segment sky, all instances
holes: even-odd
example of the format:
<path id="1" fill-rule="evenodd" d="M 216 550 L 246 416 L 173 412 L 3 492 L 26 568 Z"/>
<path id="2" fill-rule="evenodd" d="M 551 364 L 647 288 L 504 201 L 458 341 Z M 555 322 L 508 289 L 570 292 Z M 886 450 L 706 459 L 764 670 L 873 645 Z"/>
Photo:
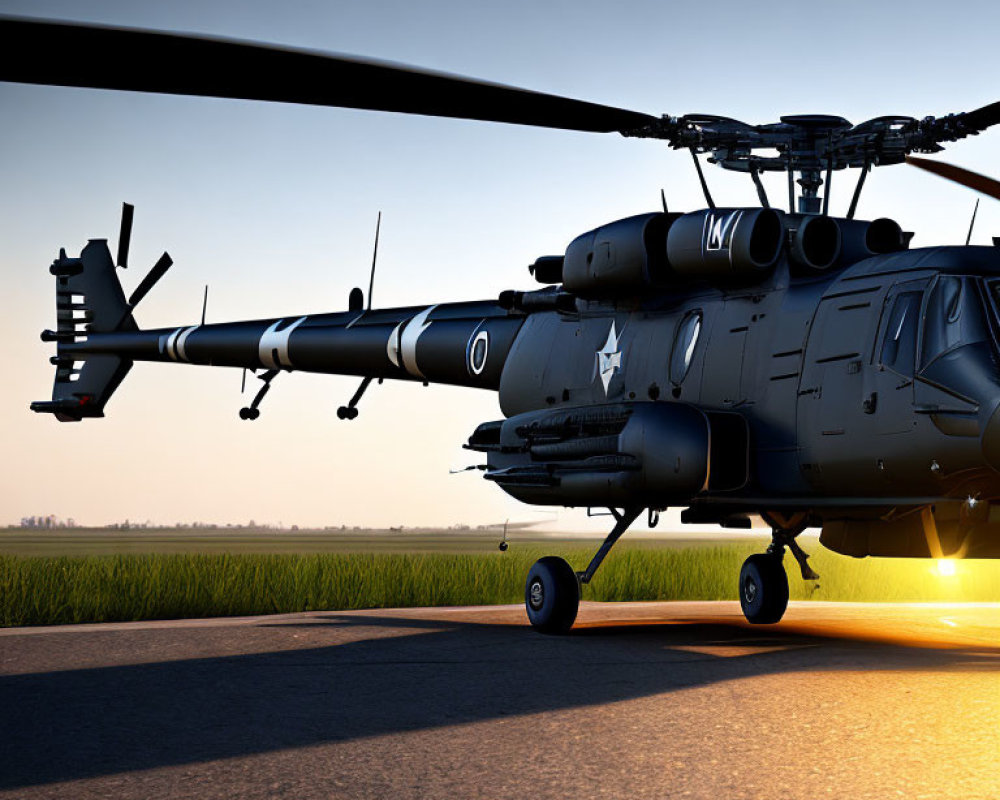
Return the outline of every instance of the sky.
<path id="1" fill-rule="evenodd" d="M 387 383 L 370 389 L 354 422 L 338 421 L 335 411 L 356 390 L 356 378 L 291 374 L 276 380 L 256 423 L 238 420 L 240 371 L 139 363 L 108 405 L 106 418 L 67 425 L 27 410 L 30 401 L 51 396 L 53 345 L 40 343 L 37 333 L 55 323 L 54 285 L 47 268 L 62 246 L 76 255 L 90 237 L 116 241 L 122 200 L 136 205 L 127 291 L 165 249 L 176 264 L 136 312 L 143 328 L 196 323 L 204 284 L 210 285 L 209 322 L 343 310 L 350 287 L 367 283 L 376 214 L 383 213 L 374 301 L 376 307 L 493 298 L 503 289 L 533 287 L 525 267 L 541 254 L 559 254 L 576 235 L 608 221 L 658 208 L 661 187 L 673 211 L 704 206 L 689 157 L 652 141 L 488 123 L 254 102 L 0 84 L 0 333 L 4 348 L 0 419 L 0 524 L 49 513 L 95 525 L 127 519 L 162 522 L 261 522 L 306 525 L 415 526 L 537 521 L 563 528 L 585 526 L 584 511 L 534 509 L 517 503 L 475 473 L 447 474 L 478 460 L 460 447 L 479 422 L 501 417 L 495 394 L 460 388 Z M 718 113 L 761 124 L 791 113 L 835 113 L 855 122 L 883 114 L 936 115 L 975 108 L 1000 99 L 995 38 L 1000 8 L 991 2 L 716 2 L 709 6 L 666 2 L 342 2 L 330 0 L 140 3 L 0 0 L 0 13 L 195 32 L 387 59 L 655 114 Z M 873 172 L 859 206 L 859 218 L 892 217 L 916 234 L 914 246 L 962 242 L 975 199 L 970 192 L 912 168 L 897 166 Z M 952 145 L 944 159 L 987 174 L 1000 175 L 1000 130 Z M 756 205 L 756 195 L 747 177 L 707 169 L 715 199 L 729 205 Z M 1000 233 L 999 205 L 986 198 L 980 210 L 974 243 Z M 856 172 L 835 173 L 832 213 L 846 210 Z M 771 197 L 784 198 L 784 177 L 768 179 Z"/>

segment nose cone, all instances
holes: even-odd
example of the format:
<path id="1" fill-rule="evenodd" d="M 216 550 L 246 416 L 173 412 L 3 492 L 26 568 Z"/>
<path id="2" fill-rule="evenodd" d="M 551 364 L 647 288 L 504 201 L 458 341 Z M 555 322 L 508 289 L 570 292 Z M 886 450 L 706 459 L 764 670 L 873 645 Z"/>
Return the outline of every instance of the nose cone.
<path id="1" fill-rule="evenodd" d="M 989 465 L 994 469 L 1000 471 L 1000 406 L 998 406 L 992 414 L 983 434 L 982 439 L 982 447 L 984 456 Z"/>

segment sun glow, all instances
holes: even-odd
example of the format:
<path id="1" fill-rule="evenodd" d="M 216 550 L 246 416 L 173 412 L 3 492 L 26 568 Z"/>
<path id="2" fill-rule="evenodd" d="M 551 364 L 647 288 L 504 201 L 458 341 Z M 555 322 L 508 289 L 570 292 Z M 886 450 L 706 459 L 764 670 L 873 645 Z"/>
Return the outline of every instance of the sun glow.
<path id="1" fill-rule="evenodd" d="M 956 575 L 957 567 L 956 559 L 936 559 L 936 564 L 935 566 L 937 574 L 942 577 L 952 577 Z"/>

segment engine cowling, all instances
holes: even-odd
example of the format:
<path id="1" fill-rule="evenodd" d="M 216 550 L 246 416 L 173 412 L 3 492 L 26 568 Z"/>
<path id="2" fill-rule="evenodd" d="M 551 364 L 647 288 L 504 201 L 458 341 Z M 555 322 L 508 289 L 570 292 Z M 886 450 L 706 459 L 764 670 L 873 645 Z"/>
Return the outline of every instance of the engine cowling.
<path id="1" fill-rule="evenodd" d="M 561 264 L 561 278 L 566 291 L 584 297 L 624 295 L 700 281 L 740 281 L 759 279 L 771 271 L 780 255 L 784 236 L 783 215 L 778 210 L 763 209 L 712 209 L 685 214 L 650 213 L 616 221 L 579 236 L 569 245 Z M 556 276 L 555 262 L 532 266 L 541 279 L 550 280 Z"/>
<path id="2" fill-rule="evenodd" d="M 822 272 L 833 266 L 841 255 L 842 249 L 842 229 L 837 220 L 827 216 L 817 215 L 797 215 L 789 220 L 794 229 L 791 238 L 790 255 L 797 272 L 808 274 Z"/>
<path id="3" fill-rule="evenodd" d="M 763 277 L 771 271 L 780 256 L 784 238 L 783 214 L 775 209 L 760 208 L 756 209 L 709 209 L 682 215 L 670 228 L 667 239 L 667 257 L 674 275 L 681 280 L 743 280 Z"/>
<path id="4" fill-rule="evenodd" d="M 892 253 L 907 249 L 907 239 L 898 223 L 888 218 L 879 218 L 872 221 L 850 220 L 838 220 L 842 235 L 843 243 L 840 262 L 844 264 L 850 264 L 874 255 Z"/>
<path id="5" fill-rule="evenodd" d="M 581 296 L 624 294 L 654 287 L 669 285 L 671 275 L 667 258 L 666 243 L 668 230 L 678 216 L 661 213 L 650 213 L 627 218 L 613 222 L 579 236 L 571 242 L 566 251 L 562 267 L 562 281 L 567 290 Z"/>
<path id="6" fill-rule="evenodd" d="M 684 214 L 650 213 L 621 219 L 582 234 L 572 241 L 563 256 L 544 256 L 528 267 L 538 281 L 551 285 L 561 281 L 567 294 L 585 298 L 614 298 L 701 282 L 743 285 L 763 279 L 773 271 L 782 254 L 786 241 L 793 274 L 812 275 L 877 254 L 906 249 L 906 238 L 896 223 L 885 218 L 869 222 L 836 219 L 823 215 L 787 215 L 774 208 L 714 208 Z"/>

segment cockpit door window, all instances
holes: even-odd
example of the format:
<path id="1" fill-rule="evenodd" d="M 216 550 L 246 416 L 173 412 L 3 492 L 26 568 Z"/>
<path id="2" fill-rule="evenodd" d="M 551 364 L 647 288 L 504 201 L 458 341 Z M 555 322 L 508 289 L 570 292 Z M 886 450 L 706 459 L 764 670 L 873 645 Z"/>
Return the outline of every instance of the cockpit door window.
<path id="1" fill-rule="evenodd" d="M 883 336 L 879 360 L 880 365 L 906 377 L 913 377 L 922 293 L 918 291 L 907 291 L 896 296 L 891 309 L 888 323 Z"/>
<path id="2" fill-rule="evenodd" d="M 928 292 L 920 348 L 919 379 L 970 403 L 981 402 L 995 394 L 1000 371 L 987 314 L 988 305 L 985 301 L 980 280 L 969 276 L 942 275 L 937 278 Z"/>
<path id="3" fill-rule="evenodd" d="M 921 372 L 938 359 L 960 346 L 988 340 L 988 328 L 983 317 L 982 310 L 973 281 L 967 278 L 952 276 L 941 276 L 935 281 L 928 295 L 921 349 L 920 366 Z"/>

